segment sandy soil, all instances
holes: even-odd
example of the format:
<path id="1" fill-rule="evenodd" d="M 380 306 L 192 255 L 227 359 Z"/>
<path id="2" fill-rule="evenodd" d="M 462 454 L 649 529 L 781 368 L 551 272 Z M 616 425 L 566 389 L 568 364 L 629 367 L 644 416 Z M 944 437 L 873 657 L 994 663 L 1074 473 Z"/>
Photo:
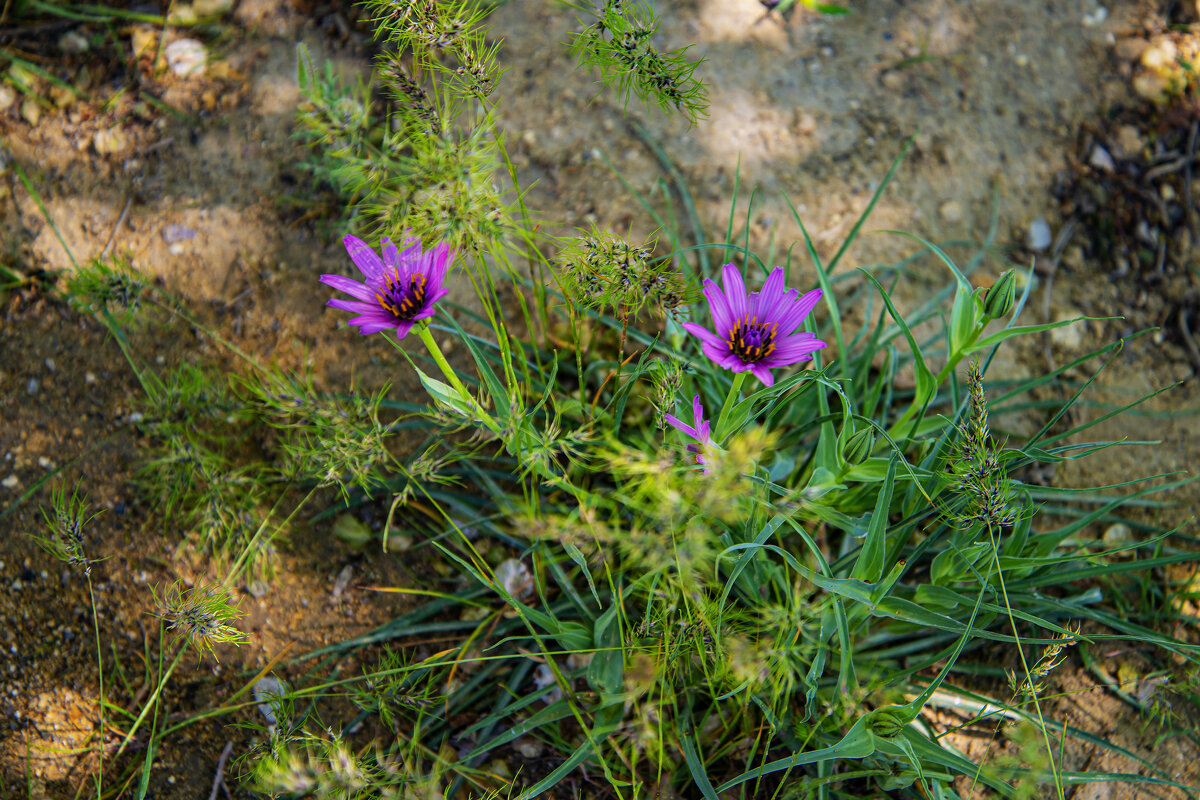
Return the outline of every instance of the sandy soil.
<path id="1" fill-rule="evenodd" d="M 1060 231 L 1059 204 L 1050 189 L 1075 158 L 1078 129 L 1117 103 L 1130 104 L 1131 38 L 1162 22 L 1157 8 L 1133 2 L 1052 4 L 1021 0 L 979 3 L 863 1 L 845 18 L 767 15 L 754 0 L 700 0 L 666 9 L 660 37 L 668 45 L 693 44 L 712 98 L 709 119 L 695 126 L 631 109 L 684 175 L 709 231 L 723 230 L 739 162 L 743 191 L 736 208 L 744 220 L 755 187 L 750 243 L 764 253 L 773 237 L 778 258 L 800 235 L 780 195 L 790 196 L 826 257 L 846 235 L 908 136 L 916 141 L 867 229 L 900 229 L 938 240 L 981 240 L 994 212 L 1013 260 L 1028 264 L 1025 234 L 1038 216 Z M 0 111 L 1 142 L 37 188 L 53 227 L 11 169 L 0 172 L 0 249 L 29 270 L 61 271 L 106 249 L 124 253 L 244 349 L 290 368 L 311 364 L 318 387 L 395 382 L 397 397 L 409 389 L 382 343 L 361 341 L 339 325 L 314 277 L 344 268 L 344 252 L 278 199 L 298 189 L 294 44 L 303 40 L 349 74 L 365 69 L 368 43 L 336 5 L 241 0 L 226 21 L 229 34 L 209 43 L 220 58 L 204 78 L 154 77 L 146 62 L 94 83 L 95 102 L 77 102 L 29 124 L 14 105 Z M 11 509 L 0 521 L 0 643 L 11 656 L 0 670 L 0 764 L 6 792 L 28 785 L 31 798 L 69 796 L 92 765 L 80 752 L 95 729 L 97 685 L 86 586 L 30 543 L 46 493 L 28 494 L 49 471 L 63 464 L 103 508 L 92 543 L 107 559 L 94 569 L 102 638 L 134 677 L 113 699 L 131 706 L 144 683 L 139 653 L 157 647 L 148 586 L 179 577 L 191 582 L 213 577 L 217 566 L 189 556 L 180 531 L 164 530 L 130 486 L 141 442 L 129 416 L 139 389 L 114 343 L 94 324 L 36 288 L 0 295 L 0 509 Z M 572 12 L 545 0 L 501 6 L 491 23 L 510 70 L 496 93 L 529 203 L 553 229 L 597 224 L 648 236 L 651 224 L 607 166 L 607 157 L 639 191 L 652 192 L 663 168 L 627 126 L 618 104 L 572 65 L 560 43 L 577 26 Z M 300 525 L 280 548 L 279 577 L 262 598 L 242 593 L 251 645 L 184 666 L 172 681 L 166 704 L 180 713 L 220 702 L 274 658 L 345 638 L 394 616 L 403 603 L 362 587 L 414 582 L 406 559 L 357 553 L 319 525 Z M 1128 449 L 1058 470 L 1057 484 L 1113 484 L 1132 475 L 1196 470 L 1200 460 L 1197 418 L 1135 416 L 1100 424 L 1094 438 L 1162 439 L 1161 447 Z M 1156 749 L 1132 710 L 1081 673 L 1070 672 L 1061 687 L 1078 725 L 1161 762 L 1183 782 L 1200 783 L 1196 748 L 1176 742 Z M 208 721 L 187 727 L 157 758 L 152 797 L 206 797 L 226 739 L 242 754 L 254 734 Z M 1099 380 L 1097 399 L 1115 403 L 1192 376 L 1194 368 L 1179 344 L 1147 335 L 1128 346 Z M 1084 255 L 1056 270 L 1050 293 L 1038 288 L 1036 313 L 1049 317 L 1120 314 L 1120 297 L 1101 266 Z M 1135 321 L 1098 322 L 1017 350 L 1003 364 L 1008 375 L 1030 374 L 1126 333 Z M 143 332 L 132 343 L 145 363 L 224 362 L 220 350 L 178 323 L 167 334 Z M 844 267 L 895 261 L 915 249 L 909 241 L 873 232 L 856 245 Z M 1200 400 L 1192 381 L 1150 403 L 1159 412 L 1194 408 Z M 1074 798 L 1134 797 L 1128 788 L 1106 784 L 1074 790 Z M 931 265 L 900 296 L 913 303 L 939 274 Z M 1180 509 L 1156 512 L 1158 522 L 1186 520 L 1197 494 L 1185 492 Z M 1083 747 L 1070 752 L 1072 768 L 1097 768 L 1094 754 Z M 986 284 L 1005 267 L 996 256 L 975 277 Z M 354 578 L 336 602 L 331 588 L 348 565 Z M 123 146 L 111 152 L 95 138 L 115 130 Z M 195 232 L 191 239 L 167 242 L 169 225 Z M 144 100 L 144 91 L 183 113 L 169 114 Z"/>

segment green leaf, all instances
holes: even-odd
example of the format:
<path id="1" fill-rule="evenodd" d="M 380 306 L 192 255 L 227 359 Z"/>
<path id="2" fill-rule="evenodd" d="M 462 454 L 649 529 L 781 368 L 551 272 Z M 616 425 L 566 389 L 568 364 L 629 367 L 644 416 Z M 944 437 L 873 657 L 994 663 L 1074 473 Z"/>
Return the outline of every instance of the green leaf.
<path id="1" fill-rule="evenodd" d="M 790 756 L 767 763 L 726 782 L 715 790 L 720 794 L 734 787 L 751 780 L 757 779 L 769 774 L 807 764 L 838 759 L 865 759 L 875 752 L 874 738 L 867 729 L 867 718 L 864 716 L 859 719 L 839 742 L 823 749 L 795 753 Z"/>
<path id="2" fill-rule="evenodd" d="M 851 574 L 852 578 L 872 583 L 879 581 L 883 574 L 886 548 L 886 533 L 895 480 L 896 466 L 896 457 L 890 460 L 884 484 L 878 495 L 865 540 Z"/>
<path id="3" fill-rule="evenodd" d="M 1080 321 L 1091 320 L 1099 321 L 1117 319 L 1123 319 L 1119 317 L 1097 318 L 1081 316 L 1072 319 L 1036 325 L 1022 326 L 1007 328 L 976 342 L 967 352 L 973 352 L 991 347 L 1015 336 L 1040 332 L 1066 326 Z"/>
<path id="4" fill-rule="evenodd" d="M 922 407 L 936 395 L 936 378 L 927 366 L 916 340 L 903 316 L 899 314 L 887 292 L 875 277 L 867 270 L 860 268 L 861 272 L 876 286 L 893 319 L 897 324 L 909 345 L 914 362 L 916 389 L 916 395 L 913 401 L 914 407 Z"/>
<path id="5" fill-rule="evenodd" d="M 457 390 L 445 383 L 433 378 L 414 366 L 424 387 L 436 404 L 447 408 L 467 418 L 474 418 L 474 413 Z"/>

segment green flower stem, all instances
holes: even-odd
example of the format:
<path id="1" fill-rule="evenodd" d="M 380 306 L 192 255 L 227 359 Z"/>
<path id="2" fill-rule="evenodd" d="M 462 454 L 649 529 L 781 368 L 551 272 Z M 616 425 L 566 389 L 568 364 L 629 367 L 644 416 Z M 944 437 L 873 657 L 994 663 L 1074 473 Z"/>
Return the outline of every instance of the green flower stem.
<path id="1" fill-rule="evenodd" d="M 152 707 L 156 705 L 161 691 L 180 662 L 188 647 L 185 641 L 180 647 L 168 668 L 157 683 L 153 693 L 143 707 L 139 715 L 121 743 L 114 757 L 118 758 L 132 741 L 135 734 Z"/>
<path id="2" fill-rule="evenodd" d="M 746 371 L 735 374 L 728 394 L 721 409 L 714 431 L 714 439 L 719 442 L 724 440 L 726 434 L 725 427 L 728 417 L 734 406 L 746 377 Z"/>
<path id="3" fill-rule="evenodd" d="M 497 422 L 480 406 L 461 381 L 442 353 L 427 325 L 421 324 L 412 329 L 425 345 L 430 355 L 438 366 L 444 376 L 458 392 L 463 401 L 477 412 L 479 418 L 492 433 L 499 435 L 500 428 Z"/>

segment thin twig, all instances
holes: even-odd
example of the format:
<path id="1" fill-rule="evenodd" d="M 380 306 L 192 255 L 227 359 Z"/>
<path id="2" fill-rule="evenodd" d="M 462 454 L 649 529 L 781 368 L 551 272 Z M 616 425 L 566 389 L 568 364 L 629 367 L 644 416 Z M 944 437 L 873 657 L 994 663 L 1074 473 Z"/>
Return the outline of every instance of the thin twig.
<path id="1" fill-rule="evenodd" d="M 1190 152 L 1189 154 L 1180 158 L 1152 168 L 1146 171 L 1143 176 L 1145 181 L 1149 182 L 1159 177 L 1182 169 L 1189 168 L 1195 159 L 1195 152 Z"/>
<path id="2" fill-rule="evenodd" d="M 223 775 L 226 762 L 233 748 L 233 741 L 228 739 L 217 763 L 216 773 L 213 780 L 211 792 L 208 800 L 216 800 L 219 789 L 223 782 Z"/>
<path id="3" fill-rule="evenodd" d="M 131 207 L 133 197 L 131 193 L 127 198 L 122 211 L 105 244 L 99 254 L 101 258 L 107 253 L 114 239 L 117 232 L 124 223 Z"/>
<path id="4" fill-rule="evenodd" d="M 1191 333 L 1187 320 L 1187 311 L 1183 306 L 1177 310 L 1179 329 L 1185 343 L 1187 351 L 1193 362 L 1195 368 L 1200 374 L 1200 349 Z"/>

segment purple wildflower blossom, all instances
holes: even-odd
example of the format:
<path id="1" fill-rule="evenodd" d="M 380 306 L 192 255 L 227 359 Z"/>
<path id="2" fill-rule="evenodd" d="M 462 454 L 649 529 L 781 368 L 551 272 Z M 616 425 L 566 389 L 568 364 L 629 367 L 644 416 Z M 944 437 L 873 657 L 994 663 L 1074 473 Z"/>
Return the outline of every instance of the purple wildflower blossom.
<path id="1" fill-rule="evenodd" d="M 433 316 L 435 303 L 449 292 L 442 286 L 447 270 L 455 254 L 445 242 L 428 251 L 423 251 L 418 239 L 409 236 L 404 242 L 404 249 L 400 250 L 385 236 L 381 241 L 383 259 L 365 242 L 347 234 L 343 242 L 352 260 L 365 277 L 363 283 L 340 275 L 322 274 L 320 281 L 355 298 L 351 300 L 338 298 L 330 299 L 326 305 L 360 314 L 350 320 L 350 324 L 358 326 L 363 335 L 394 329 L 398 338 L 403 338 L 416 322 Z"/>
<path id="2" fill-rule="evenodd" d="M 810 360 L 813 352 L 826 347 L 827 343 L 816 338 L 811 332 L 795 332 L 822 297 L 821 289 L 813 290 L 800 297 L 795 289 L 784 291 L 783 269 L 778 267 L 769 275 L 761 291 L 747 295 L 742 277 L 733 264 L 723 266 L 723 291 L 710 279 L 705 279 L 703 291 L 708 301 L 715 333 L 693 323 L 682 323 L 686 330 L 701 339 L 703 352 L 716 364 L 736 373 L 750 371 L 767 387 L 775 381 L 770 369 Z"/>
<path id="3" fill-rule="evenodd" d="M 704 411 L 698 393 L 693 399 L 694 427 L 687 424 L 670 414 L 664 414 L 664 418 L 670 425 L 691 438 L 697 440 L 697 444 L 688 444 L 686 449 L 690 452 L 696 454 L 696 462 L 704 467 L 704 473 L 708 474 L 709 470 L 706 464 L 704 452 L 713 446 L 710 431 L 710 423 L 703 419 Z"/>

